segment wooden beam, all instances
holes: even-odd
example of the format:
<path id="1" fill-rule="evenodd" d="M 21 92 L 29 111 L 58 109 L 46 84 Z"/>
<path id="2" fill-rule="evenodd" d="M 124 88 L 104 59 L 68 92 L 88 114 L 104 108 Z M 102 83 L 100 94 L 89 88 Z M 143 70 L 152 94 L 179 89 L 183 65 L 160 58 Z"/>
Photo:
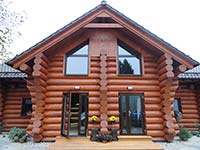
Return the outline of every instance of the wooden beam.
<path id="1" fill-rule="evenodd" d="M 186 71 L 186 69 L 187 69 L 185 65 L 179 65 L 175 70 L 175 75 L 177 75 Z"/>
<path id="2" fill-rule="evenodd" d="M 20 67 L 20 71 L 21 69 L 22 71 L 27 73 L 30 74 L 31 74 L 32 70 L 32 68 L 26 64 L 22 64 Z"/>
<path id="3" fill-rule="evenodd" d="M 90 23 L 86 25 L 85 24 L 84 28 L 123 28 L 120 24 L 116 23 Z"/>

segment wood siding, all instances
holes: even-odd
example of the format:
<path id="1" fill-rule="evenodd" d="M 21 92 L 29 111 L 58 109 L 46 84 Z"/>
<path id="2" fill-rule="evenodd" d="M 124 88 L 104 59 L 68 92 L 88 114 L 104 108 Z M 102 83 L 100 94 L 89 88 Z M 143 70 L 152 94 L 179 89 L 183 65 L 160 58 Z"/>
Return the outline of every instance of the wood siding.
<path id="1" fill-rule="evenodd" d="M 181 105 L 183 116 L 179 123 L 179 125 L 181 125 L 189 129 L 190 130 L 197 130 L 197 129 L 194 125 L 195 122 L 199 122 L 200 120 L 198 106 L 197 96 L 196 91 L 193 84 L 180 84 L 179 88 L 176 93 L 176 98 L 179 98 L 181 101 Z M 191 85 L 193 86 L 190 86 Z"/>
<path id="2" fill-rule="evenodd" d="M 3 106 L 3 122 L 2 120 L 3 126 L 3 130 L 5 131 L 9 131 L 10 129 L 10 128 L 14 127 L 26 129 L 29 123 L 30 117 L 31 116 L 21 116 L 22 102 L 23 98 L 30 98 L 30 95 L 28 90 L 26 87 L 26 83 L 24 80 L 20 79 L 11 79 L 5 82 L 4 81 L 4 85 L 2 89 L 4 91 L 3 94 L 4 105 Z"/>

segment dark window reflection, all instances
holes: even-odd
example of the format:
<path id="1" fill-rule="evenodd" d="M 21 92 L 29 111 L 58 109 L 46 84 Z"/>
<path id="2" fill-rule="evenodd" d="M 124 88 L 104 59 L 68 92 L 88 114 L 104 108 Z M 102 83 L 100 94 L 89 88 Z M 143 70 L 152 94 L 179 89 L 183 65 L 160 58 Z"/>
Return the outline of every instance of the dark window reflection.
<path id="1" fill-rule="evenodd" d="M 118 47 L 119 57 L 118 59 L 119 63 L 119 74 L 126 75 L 141 75 L 141 72 L 140 59 L 138 55 L 138 54 L 131 53 L 126 49 L 123 47 L 119 45 Z"/>

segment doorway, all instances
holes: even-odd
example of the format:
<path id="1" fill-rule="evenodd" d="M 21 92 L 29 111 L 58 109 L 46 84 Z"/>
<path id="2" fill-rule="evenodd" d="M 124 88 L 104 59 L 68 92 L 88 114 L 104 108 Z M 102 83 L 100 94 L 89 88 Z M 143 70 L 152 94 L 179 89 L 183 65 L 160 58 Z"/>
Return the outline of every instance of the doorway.
<path id="1" fill-rule="evenodd" d="M 65 94 L 64 95 L 63 100 L 62 119 L 62 126 L 61 135 L 68 137 L 86 136 L 87 132 L 87 126 L 88 118 L 87 120 L 88 110 L 88 95 L 85 93 L 67 93 Z"/>
<path id="2" fill-rule="evenodd" d="M 143 100 L 143 96 L 138 94 L 120 94 L 119 105 L 120 103 L 120 123 L 121 135 L 141 135 L 145 134 L 144 125 L 144 119 Z"/>

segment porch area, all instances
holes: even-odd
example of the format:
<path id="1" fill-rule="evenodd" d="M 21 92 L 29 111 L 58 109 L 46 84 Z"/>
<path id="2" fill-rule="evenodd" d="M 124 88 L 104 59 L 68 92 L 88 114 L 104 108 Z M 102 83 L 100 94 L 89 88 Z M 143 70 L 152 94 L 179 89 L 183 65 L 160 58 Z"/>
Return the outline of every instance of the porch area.
<path id="1" fill-rule="evenodd" d="M 149 136 L 119 136 L 119 141 L 114 142 L 102 143 L 98 142 L 94 142 L 90 141 L 89 137 L 85 138 L 86 137 L 82 138 L 78 137 L 79 138 L 73 138 L 57 137 L 56 142 L 49 147 L 48 150 L 70 150 L 74 149 L 79 150 L 163 150 L 163 148 L 153 142 L 151 137 Z"/>

